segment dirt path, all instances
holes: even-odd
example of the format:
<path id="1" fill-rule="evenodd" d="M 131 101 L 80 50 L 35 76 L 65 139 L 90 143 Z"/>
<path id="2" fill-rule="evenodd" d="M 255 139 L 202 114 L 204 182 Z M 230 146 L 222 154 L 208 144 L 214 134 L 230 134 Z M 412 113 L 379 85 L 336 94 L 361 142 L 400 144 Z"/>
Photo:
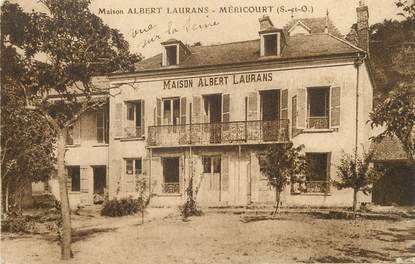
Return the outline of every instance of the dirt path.
<path id="1" fill-rule="evenodd" d="M 80 229 L 85 231 L 73 245 L 75 258 L 66 263 L 187 263 L 265 263 L 310 262 L 395 262 L 398 257 L 404 260 L 415 258 L 415 227 L 413 221 L 404 220 L 400 221 L 366 220 L 331 220 L 317 219 L 309 216 L 291 214 L 281 215 L 278 220 L 271 220 L 242 223 L 240 216 L 232 215 L 209 214 L 193 218 L 188 222 L 184 222 L 177 216 L 165 217 L 173 212 L 155 212 L 161 209 L 154 209 L 153 220 L 142 226 L 137 216 L 110 219 L 106 218 L 97 226 Z M 59 258 L 59 248 L 56 242 L 47 241 L 44 236 L 30 236 L 16 239 L 6 238 L 2 241 L 2 256 L 6 263 L 56 263 Z"/>

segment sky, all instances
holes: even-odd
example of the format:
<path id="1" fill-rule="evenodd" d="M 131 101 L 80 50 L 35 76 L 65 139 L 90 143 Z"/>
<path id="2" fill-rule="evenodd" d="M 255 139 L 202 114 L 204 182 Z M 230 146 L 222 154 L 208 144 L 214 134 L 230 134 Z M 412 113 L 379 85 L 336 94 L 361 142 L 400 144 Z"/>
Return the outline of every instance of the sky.
<path id="1" fill-rule="evenodd" d="M 359 4 L 359 0 L 266 0 L 262 1 L 246 0 L 200 0 L 196 1 L 184 0 L 155 0 L 151 1 L 133 0 L 92 0 L 91 11 L 101 17 L 106 24 L 121 31 L 129 42 L 131 51 L 143 54 L 146 58 L 161 52 L 160 42 L 173 38 L 190 45 L 197 42 L 207 45 L 254 39 L 258 39 L 259 24 L 258 19 L 264 15 L 268 15 L 276 27 L 282 27 L 293 18 L 318 17 L 326 16 L 327 10 L 330 18 L 342 34 L 347 34 L 352 24 L 356 22 L 356 8 Z M 400 19 L 396 14 L 400 11 L 395 5 L 393 0 L 367 0 L 363 2 L 369 7 L 369 25 L 388 19 Z M 17 2 L 27 11 L 44 11 L 44 7 L 35 0 L 14 0 L 10 2 Z M 237 10 L 241 7 L 251 7 L 244 13 L 224 13 L 224 8 L 229 11 L 230 9 Z M 201 13 L 190 13 L 193 7 L 198 8 Z M 188 8 L 187 13 L 179 13 L 179 8 Z M 134 8 L 139 12 L 141 7 L 146 13 L 134 13 Z M 296 12 L 286 11 L 292 8 L 297 8 Z M 249 12 L 257 6 L 258 12 Z"/>

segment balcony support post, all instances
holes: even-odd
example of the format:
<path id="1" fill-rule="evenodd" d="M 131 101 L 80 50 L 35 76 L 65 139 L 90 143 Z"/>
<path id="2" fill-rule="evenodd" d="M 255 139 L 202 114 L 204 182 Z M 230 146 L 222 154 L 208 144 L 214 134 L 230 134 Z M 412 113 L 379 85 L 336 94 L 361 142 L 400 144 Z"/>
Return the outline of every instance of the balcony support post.
<path id="1" fill-rule="evenodd" d="M 152 193 L 151 186 L 152 170 L 152 150 L 150 147 L 149 152 L 149 158 L 150 156 L 149 163 L 149 188 L 148 186 L 149 192 L 149 202 L 151 199 Z"/>
<path id="2" fill-rule="evenodd" d="M 240 165 L 241 161 L 240 163 L 241 155 L 241 145 L 238 145 L 238 186 L 237 199 L 239 199 L 240 193 L 240 179 L 241 169 L 240 167 L 241 163 Z"/>

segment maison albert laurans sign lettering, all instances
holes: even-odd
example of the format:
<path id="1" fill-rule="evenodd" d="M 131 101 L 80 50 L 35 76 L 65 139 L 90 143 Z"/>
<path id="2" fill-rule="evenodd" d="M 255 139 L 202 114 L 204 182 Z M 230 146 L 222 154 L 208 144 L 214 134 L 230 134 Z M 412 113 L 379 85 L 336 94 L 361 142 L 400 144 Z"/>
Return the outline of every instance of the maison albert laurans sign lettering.
<path id="1" fill-rule="evenodd" d="M 196 87 L 200 87 L 219 86 L 231 84 L 235 85 L 242 84 L 260 82 L 267 82 L 272 81 L 273 77 L 272 72 L 266 72 L 264 73 L 256 73 L 236 74 L 224 76 L 214 76 L 194 78 L 182 79 L 164 80 L 163 89 L 191 88 Z"/>

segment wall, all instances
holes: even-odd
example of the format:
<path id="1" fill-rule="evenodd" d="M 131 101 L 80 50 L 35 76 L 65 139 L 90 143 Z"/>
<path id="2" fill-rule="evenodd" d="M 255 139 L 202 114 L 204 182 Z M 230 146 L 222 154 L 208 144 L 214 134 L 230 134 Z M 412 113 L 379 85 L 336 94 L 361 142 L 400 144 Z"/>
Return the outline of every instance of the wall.
<path id="1" fill-rule="evenodd" d="M 144 138 L 127 139 L 122 137 L 115 137 L 112 131 L 125 123 L 126 109 L 124 102 L 128 100 L 145 100 L 145 126 L 156 125 L 155 116 L 157 98 L 180 97 L 187 97 L 187 113 L 189 112 L 193 97 L 217 93 L 230 94 L 230 121 L 245 121 L 245 101 L 250 93 L 271 89 L 288 89 L 288 116 L 291 120 L 292 112 L 291 98 L 298 93 L 299 89 L 312 86 L 341 86 L 340 126 L 335 129 L 329 129 L 322 131 L 305 131 L 291 139 L 295 145 L 305 144 L 305 152 L 331 152 L 330 177 L 336 179 L 336 167 L 343 152 L 352 153 L 354 146 L 356 125 L 355 121 L 356 91 L 356 70 L 353 60 L 340 62 L 320 63 L 309 65 L 295 65 L 283 68 L 275 67 L 263 69 L 258 72 L 272 73 L 272 81 L 233 84 L 232 77 L 234 73 L 240 76 L 243 72 L 231 72 L 211 74 L 206 73 L 194 76 L 190 75 L 177 77 L 162 77 L 130 79 L 130 84 L 122 84 L 116 89 L 111 90 L 114 96 L 110 100 L 110 120 L 121 119 L 118 123 L 111 122 L 110 135 L 109 154 L 111 158 L 109 169 L 110 180 L 109 184 L 110 196 L 126 195 L 123 185 L 125 158 L 149 158 L 149 151 L 146 147 L 147 129 Z M 231 195 L 229 199 L 229 204 L 245 204 L 248 200 L 248 174 L 246 170 L 251 167 L 252 158 L 251 152 L 246 150 L 240 154 L 234 150 L 230 151 L 230 163 L 229 172 L 232 178 L 229 186 Z M 372 87 L 369 80 L 367 71 L 361 66 L 359 85 L 359 120 L 358 127 L 359 135 L 358 142 L 368 146 L 369 131 L 366 121 L 372 106 Z M 328 196 L 314 195 L 284 195 L 284 203 L 294 205 L 302 205 L 307 204 L 319 206 L 340 205 L 351 205 L 352 190 L 337 191 L 332 187 L 332 194 Z M 211 77 L 214 76 L 229 76 L 226 84 L 198 87 L 198 77 Z M 193 88 L 174 88 L 164 89 L 166 80 L 193 80 Z M 159 151 L 158 155 L 170 154 L 175 150 L 167 148 Z M 116 109 L 116 104 L 121 104 L 122 119 Z M 370 201 L 370 197 L 360 197 L 362 201 Z M 178 203 L 182 198 L 168 198 Z M 168 200 L 157 197 L 160 204 Z M 177 86 L 186 86 L 186 84 L 177 82 Z M 254 196 L 259 194 L 251 193 L 251 199 L 255 200 Z M 186 121 L 190 123 L 190 116 L 187 114 Z M 118 80 L 113 80 L 114 88 Z M 201 154 L 207 150 L 200 149 Z M 118 81 L 125 83 L 126 79 Z M 256 179 L 253 174 L 251 179 Z M 248 73 L 257 72 L 252 70 Z M 260 118 L 258 113 L 256 119 Z"/>

